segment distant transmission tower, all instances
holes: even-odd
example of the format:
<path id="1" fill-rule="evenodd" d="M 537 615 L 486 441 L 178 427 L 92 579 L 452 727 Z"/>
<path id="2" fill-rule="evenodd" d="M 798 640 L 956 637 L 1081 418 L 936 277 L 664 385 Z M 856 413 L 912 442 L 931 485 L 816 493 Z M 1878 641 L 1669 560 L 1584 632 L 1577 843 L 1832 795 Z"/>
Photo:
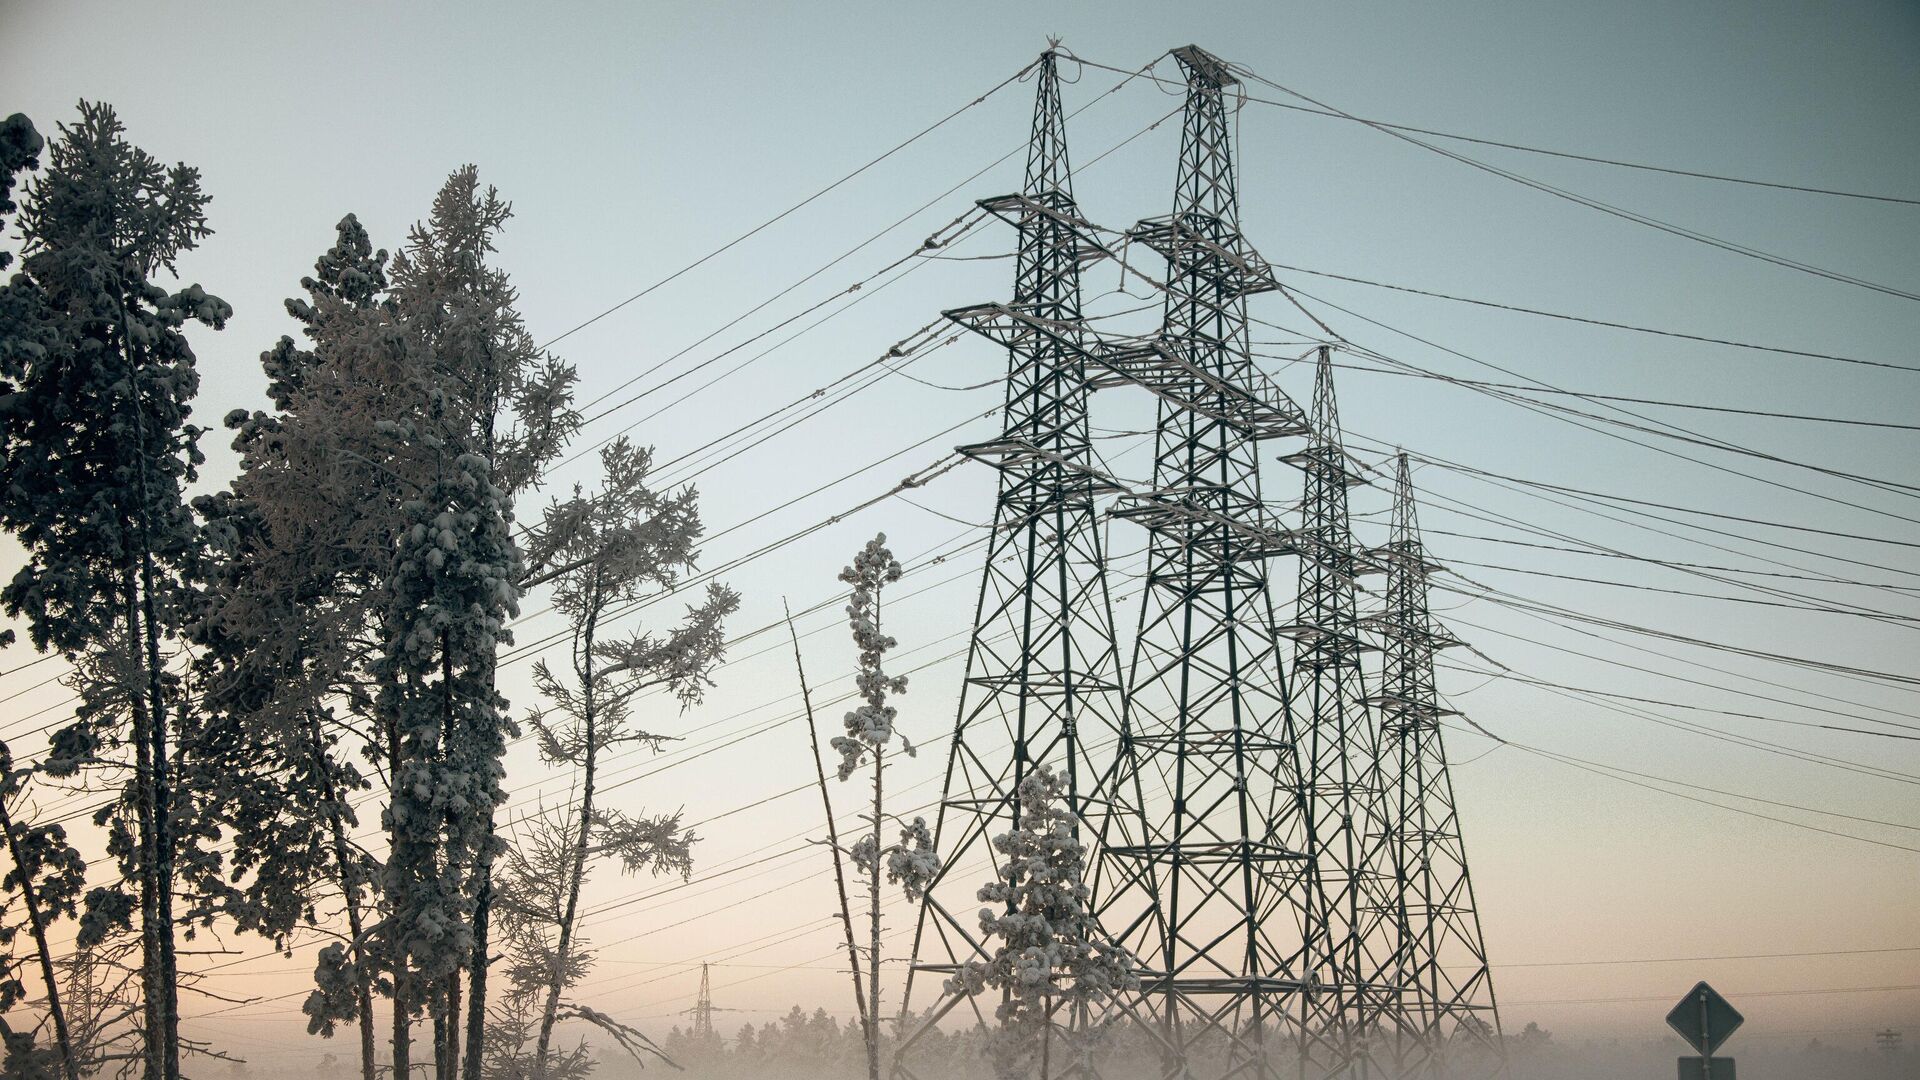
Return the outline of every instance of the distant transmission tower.
<path id="1" fill-rule="evenodd" d="M 917 1039 L 963 1001 L 979 1023 L 992 1024 L 993 1003 L 945 994 L 941 982 L 961 964 L 990 955 L 979 929 L 977 889 L 997 873 L 993 838 L 1022 824 L 1017 788 L 1034 768 L 1045 764 L 1066 777 L 1072 810 L 1080 820 L 1091 821 L 1086 802 L 1092 781 L 1119 741 L 1122 712 L 1117 657 L 1096 498 L 1118 488 L 1093 468 L 1082 352 L 1069 340 L 1081 317 L 1080 266 L 1107 253 L 1083 240 L 1087 230 L 1073 199 L 1055 55 L 1050 49 L 1039 61 L 1037 95 L 1023 193 L 984 200 L 979 205 L 1018 228 L 1019 243 L 1013 302 L 949 311 L 947 316 L 1010 349 L 1003 431 L 998 438 L 958 450 L 999 470 L 1000 481 L 963 689 L 936 826 L 940 871 L 921 905 L 904 1003 L 926 1010 L 917 1032 L 909 1032 L 896 1059 L 896 1072 L 910 1076 Z M 1055 1076 L 1072 1071 L 1072 1056 L 1064 1054 Z"/>
<path id="2" fill-rule="evenodd" d="M 1349 1056 L 1351 1075 L 1362 1078 L 1384 1075 L 1371 1057 L 1394 1025 L 1399 1002 L 1391 961 L 1398 944 L 1389 910 L 1395 896 L 1389 840 L 1392 827 L 1383 804 L 1379 733 L 1365 692 L 1362 653 L 1375 647 L 1362 635 L 1356 597 L 1356 577 L 1379 567 L 1356 552 L 1349 520 L 1348 488 L 1364 481 L 1351 467 L 1342 440 L 1329 348 L 1318 349 L 1309 446 L 1281 459 L 1303 470 L 1298 603 L 1294 622 L 1279 631 L 1294 640 L 1292 702 L 1299 727 L 1317 864 L 1324 896 L 1327 936 L 1317 972 L 1333 994 L 1327 1036 Z M 1391 1070 L 1390 1053 L 1380 1063 Z"/>
<path id="3" fill-rule="evenodd" d="M 714 1039 L 715 1035 L 713 1024 L 713 1007 L 708 964 L 703 963 L 701 969 L 701 979 L 696 1002 L 692 1010 L 691 1036 L 697 1041 Z"/>
<path id="4" fill-rule="evenodd" d="M 1391 853 L 1399 893 L 1393 911 L 1396 924 L 1395 982 L 1401 987 L 1405 1034 L 1400 1047 L 1405 1076 L 1461 1077 L 1498 1074 L 1505 1062 L 1493 986 L 1444 750 L 1440 718 L 1454 713 L 1440 704 L 1434 680 L 1434 650 L 1460 643 L 1435 622 L 1428 607 L 1428 574 L 1437 567 L 1428 561 L 1420 538 L 1407 455 L 1398 455 L 1391 542 L 1372 554 L 1388 566 L 1387 607 L 1374 621 L 1386 645 L 1381 693 L 1374 699 L 1382 722 L 1383 756 L 1390 768 Z"/>
<path id="5" fill-rule="evenodd" d="M 1131 754 L 1122 754 L 1104 794 L 1121 808 L 1111 820 L 1146 822 L 1141 843 L 1110 838 L 1102 848 L 1115 884 L 1096 896 L 1106 928 L 1125 936 L 1150 972 L 1145 984 L 1170 1051 L 1167 1076 L 1291 1076 L 1320 1051 L 1308 1044 L 1316 1001 L 1309 979 L 1325 939 L 1299 764 L 1269 592 L 1267 560 L 1292 550 L 1292 538 L 1263 508 L 1256 442 L 1306 433 L 1302 412 L 1254 367 L 1247 338 L 1245 297 L 1278 287 L 1267 265 L 1240 235 L 1226 91 L 1238 81 L 1216 57 L 1190 45 L 1173 51 L 1187 79 L 1187 94 L 1173 214 L 1141 222 L 1128 235 L 1167 258 L 1168 280 L 1161 333 L 1150 341 L 1099 348 L 1099 385 L 1131 382 L 1160 396 L 1152 489 L 1123 497 L 1114 514 L 1148 528 L 1146 593 L 1128 679 Z M 1144 890 L 1155 901 L 1149 914 L 1130 912 Z"/>

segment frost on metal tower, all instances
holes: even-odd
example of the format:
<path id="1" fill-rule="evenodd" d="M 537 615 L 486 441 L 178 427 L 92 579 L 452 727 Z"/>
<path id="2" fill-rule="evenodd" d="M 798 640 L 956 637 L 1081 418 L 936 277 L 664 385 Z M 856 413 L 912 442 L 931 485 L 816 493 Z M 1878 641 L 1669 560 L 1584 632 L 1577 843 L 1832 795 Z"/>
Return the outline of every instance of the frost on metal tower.
<path id="1" fill-rule="evenodd" d="M 1020 825 L 1019 784 L 1039 764 L 1066 776 L 1073 813 L 1089 822 L 1086 800 L 1091 781 L 1118 741 L 1122 713 L 1117 658 L 1096 499 L 1117 487 L 1091 466 L 1084 353 L 1073 341 L 1081 315 L 1080 267 L 1107 254 L 1092 241 L 1073 201 L 1055 56 L 1051 50 L 1039 60 L 1037 98 L 1023 192 L 981 201 L 980 206 L 1018 228 L 1019 242 L 1013 302 L 949 311 L 947 316 L 1010 349 L 1003 431 L 999 438 L 958 450 L 999 470 L 999 490 L 961 701 L 935 830 L 940 872 L 921 905 L 905 1003 L 923 1010 L 922 1034 L 963 1002 L 972 1020 L 991 1024 L 995 1002 L 948 996 L 941 985 L 958 965 L 990 955 L 981 937 L 976 892 L 999 864 L 992 839 Z M 910 1076 L 914 1036 L 908 1036 L 896 1070 Z"/>
<path id="2" fill-rule="evenodd" d="M 1459 643 L 1433 620 L 1428 605 L 1427 575 L 1437 566 L 1427 560 L 1418 530 L 1408 461 L 1405 453 L 1398 455 L 1391 541 L 1372 554 L 1387 565 L 1387 607 L 1374 621 L 1386 648 L 1381 693 L 1373 699 L 1381 718 L 1383 756 L 1390 767 L 1391 857 L 1397 882 L 1395 981 L 1401 988 L 1405 1030 L 1401 1047 L 1406 1075 L 1428 1077 L 1494 1076 L 1504 1064 L 1495 997 L 1444 750 L 1440 719 L 1454 712 L 1441 706 L 1434 681 L 1434 650 Z"/>
<path id="3" fill-rule="evenodd" d="M 1174 51 L 1188 84 L 1173 214 L 1140 222 L 1128 235 L 1167 259 L 1168 277 L 1161 333 L 1149 340 L 1101 346 L 1096 386 L 1131 382 L 1160 397 L 1152 486 L 1122 498 L 1114 513 L 1149 530 L 1145 595 L 1128 680 L 1130 743 L 1104 793 L 1118 805 L 1143 798 L 1111 821 L 1144 820 L 1142 842 L 1108 839 L 1102 848 L 1115 884 L 1097 896 L 1104 924 L 1136 952 L 1148 970 L 1144 988 L 1172 1054 L 1170 1076 L 1293 1076 L 1301 1065 L 1314 994 L 1303 992 L 1322 927 L 1296 749 L 1269 591 L 1268 560 L 1291 550 L 1291 537 L 1263 508 L 1256 447 L 1260 440 L 1305 434 L 1302 412 L 1252 363 L 1247 336 L 1245 297 L 1277 287 L 1266 263 L 1240 235 L 1227 92 L 1238 81 L 1220 60 L 1191 45 Z M 1124 911 L 1143 890 L 1158 899 L 1149 913 Z"/>
<path id="4" fill-rule="evenodd" d="M 1327 930 L 1323 954 L 1315 958 L 1318 977 L 1329 989 L 1326 1038 L 1342 1047 L 1355 1077 L 1377 1076 L 1392 1064 L 1381 1036 L 1392 1033 L 1399 1001 L 1391 962 L 1398 944 L 1390 910 L 1396 894 L 1388 843 L 1391 828 L 1382 799 L 1381 743 L 1365 689 L 1362 653 L 1374 647 L 1362 633 L 1356 598 L 1356 576 L 1379 568 L 1355 549 L 1349 516 L 1348 489 L 1364 481 L 1351 469 L 1343 444 L 1328 347 L 1318 349 L 1309 446 L 1282 459 L 1305 473 L 1298 540 L 1299 588 L 1294 620 L 1279 631 L 1294 641 L 1291 695 L 1300 741 L 1316 863 L 1321 882 Z"/>

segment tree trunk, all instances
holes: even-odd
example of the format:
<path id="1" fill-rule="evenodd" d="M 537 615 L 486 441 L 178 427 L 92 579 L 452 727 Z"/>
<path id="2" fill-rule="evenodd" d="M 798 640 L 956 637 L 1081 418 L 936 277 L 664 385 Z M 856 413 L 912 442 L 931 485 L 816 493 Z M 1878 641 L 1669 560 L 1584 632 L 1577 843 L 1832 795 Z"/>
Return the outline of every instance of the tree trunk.
<path id="1" fill-rule="evenodd" d="M 402 921 L 407 893 L 405 877 L 408 869 L 390 852 L 387 869 L 388 945 L 390 974 L 392 979 L 392 1080 L 411 1080 L 410 1042 L 411 982 Z M 388 781 L 391 790 L 399 786 L 403 755 L 399 725 L 390 717 L 387 724 Z M 389 832 L 390 849 L 396 847 L 397 834 Z M 414 683 L 414 676 L 407 675 L 408 684 Z"/>
<path id="2" fill-rule="evenodd" d="M 1049 1080 L 1051 1075 L 1050 1068 L 1051 1034 L 1052 1028 L 1050 994 L 1043 994 L 1041 1018 L 1042 1025 L 1040 1063 L 1040 1069 L 1037 1080 Z"/>
<path id="3" fill-rule="evenodd" d="M 449 1029 L 446 1008 L 447 981 L 443 978 L 436 981 L 429 991 L 428 1006 L 432 1024 L 434 1080 L 449 1080 L 447 1067 L 448 1059 Z"/>
<path id="4" fill-rule="evenodd" d="M 35 893 L 29 868 L 23 858 L 18 836 L 4 800 L 0 800 L 0 829 L 4 829 L 9 850 L 19 876 L 23 901 L 36 947 L 47 994 L 48 1010 L 60 1051 L 63 1072 L 67 1080 L 79 1080 L 73 1052 L 38 897 Z"/>
<path id="5" fill-rule="evenodd" d="M 151 741 L 148 732 L 153 720 L 143 690 L 129 693 L 135 755 L 135 808 L 138 830 L 138 886 L 141 915 L 142 1056 L 144 1080 L 166 1080 L 161 1033 L 164 1028 L 161 1012 L 162 995 L 159 988 L 156 892 L 153 811 L 151 773 Z M 135 573 L 131 560 L 122 569 L 122 586 L 126 600 L 128 649 L 136 658 L 139 654 L 140 618 L 136 597 Z"/>
<path id="6" fill-rule="evenodd" d="M 596 569 L 593 603 L 582 626 L 582 646 L 576 668 L 582 687 L 582 718 L 585 731 L 582 791 L 567 889 L 567 897 L 562 914 L 553 969 L 550 973 L 536 1046 L 533 1080 L 545 1080 L 551 1038 L 569 959 L 590 837 L 597 759 L 597 709 L 593 649 L 599 611 L 598 571 Z"/>
<path id="7" fill-rule="evenodd" d="M 174 849 L 170 827 L 171 791 L 168 771 L 167 714 L 159 650 L 159 632 L 156 620 L 154 557 L 149 517 L 152 507 L 148 468 L 144 405 L 132 344 L 124 293 L 118 295 L 120 351 L 126 375 L 135 440 L 135 492 L 140 504 L 130 519 L 136 533 L 140 617 L 136 644 L 142 650 L 137 659 L 144 669 L 147 704 L 148 781 L 152 836 L 148 845 L 151 857 L 142 891 L 152 890 L 143 904 L 143 919 L 149 902 L 154 921 L 151 931 L 143 930 L 143 967 L 149 975 L 149 993 L 158 995 L 148 1006 L 150 1047 L 158 1030 L 158 1055 L 148 1054 L 148 1068 L 162 1080 L 180 1080 L 177 978 L 171 898 Z"/>
<path id="8" fill-rule="evenodd" d="M 392 974 L 393 980 L 392 1048 L 393 1080 L 411 1080 L 411 1057 L 410 1053 L 411 1033 L 410 1016 L 411 1004 L 411 979 L 406 969 L 406 960 L 396 951 Z"/>
<path id="9" fill-rule="evenodd" d="M 467 1080 L 480 1080 L 484 1055 L 487 985 L 490 960 L 488 953 L 490 916 L 493 893 L 491 878 L 496 808 L 490 794 L 485 803 L 485 829 L 474 870 L 476 899 L 472 927 L 473 944 L 469 967 L 465 1067 L 460 1076 Z M 490 656 L 486 684 L 490 691 L 494 686 L 493 661 Z"/>
<path id="10" fill-rule="evenodd" d="M 870 947 L 867 972 L 869 983 L 867 1002 L 871 1018 L 867 1026 L 869 1080 L 879 1080 L 880 1066 L 879 1042 L 881 909 L 881 858 L 884 760 L 879 747 L 874 753 L 872 832 L 874 847 L 874 861 L 869 875 L 870 927 Z"/>
<path id="11" fill-rule="evenodd" d="M 873 1021 L 868 1012 L 859 954 L 851 918 L 849 900 L 841 850 L 818 740 L 817 726 L 790 609 L 786 609 L 787 622 L 793 644 L 797 671 L 808 725 L 813 758 L 826 821 L 829 847 L 832 853 L 835 879 L 857 1010 L 862 1027 L 863 1039 L 869 1047 L 874 1045 Z"/>
<path id="12" fill-rule="evenodd" d="M 444 992 L 447 1031 L 444 1050 L 445 1054 L 444 1075 L 446 1080 L 456 1080 L 459 1075 L 461 1032 L 460 1028 L 461 1008 L 461 990 L 458 968 L 446 976 L 446 988 Z"/>
<path id="13" fill-rule="evenodd" d="M 465 1080 L 480 1080 L 485 1038 L 485 1008 L 489 959 L 487 952 L 490 911 L 493 895 L 489 859 L 484 860 L 480 869 L 479 894 L 473 924 L 474 948 L 469 977 L 469 995 L 466 1035 L 467 1056 L 463 1076 Z M 489 820 L 488 836 L 492 837 L 492 824 Z"/>
<path id="14" fill-rule="evenodd" d="M 172 897 L 175 847 L 170 823 L 171 789 L 168 760 L 167 715 L 161 684 L 157 629 L 154 622 L 152 558 L 150 552 L 144 552 L 142 562 L 144 625 L 151 713 L 152 765 L 156 865 L 155 869 L 158 958 L 161 989 L 162 1059 L 165 1080 L 180 1080 L 179 1049 L 178 977 L 175 954 Z"/>
<path id="15" fill-rule="evenodd" d="M 310 710 L 307 715 L 309 740 L 316 764 L 326 778 L 325 803 L 327 807 L 331 839 L 344 897 L 356 977 L 356 993 L 358 1005 L 362 1080 L 376 1080 L 375 1023 L 373 1011 L 371 970 L 365 950 L 363 919 L 360 907 L 358 883 L 355 879 L 343 818 L 339 790 L 322 758 L 322 735 L 317 716 Z"/>

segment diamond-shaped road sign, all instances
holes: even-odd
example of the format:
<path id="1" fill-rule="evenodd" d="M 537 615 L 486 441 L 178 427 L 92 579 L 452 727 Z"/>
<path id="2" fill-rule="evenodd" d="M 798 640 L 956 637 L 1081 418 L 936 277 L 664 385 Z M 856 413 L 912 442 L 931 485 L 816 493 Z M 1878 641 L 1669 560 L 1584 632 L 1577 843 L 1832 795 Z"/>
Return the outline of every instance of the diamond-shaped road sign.
<path id="1" fill-rule="evenodd" d="M 1667 1016 L 1667 1023 L 1701 1055 L 1710 1056 L 1744 1022 L 1744 1017 L 1703 980 L 1686 994 Z"/>

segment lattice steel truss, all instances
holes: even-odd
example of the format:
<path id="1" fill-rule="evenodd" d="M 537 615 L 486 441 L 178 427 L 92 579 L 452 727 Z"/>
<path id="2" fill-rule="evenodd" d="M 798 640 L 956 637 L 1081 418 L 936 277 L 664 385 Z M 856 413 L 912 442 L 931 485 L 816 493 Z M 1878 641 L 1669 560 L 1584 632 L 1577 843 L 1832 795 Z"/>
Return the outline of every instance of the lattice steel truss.
<path id="1" fill-rule="evenodd" d="M 911 1077 L 916 1046 L 956 1009 L 987 1026 L 990 1003 L 946 993 L 941 983 L 962 964 L 991 955 L 977 928 L 975 890 L 997 872 L 992 838 L 1019 825 L 1018 784 L 1040 764 L 1065 774 L 1078 827 L 1093 843 L 1092 901 L 1105 933 L 1141 959 L 1141 994 L 1055 1016 L 1062 1042 L 1048 1067 L 1051 1077 L 1096 1075 L 1090 1032 L 1137 1020 L 1167 1077 L 1491 1076 L 1503 1067 L 1492 988 L 1442 748 L 1431 653 L 1452 642 L 1432 621 L 1405 457 L 1400 458 L 1391 543 L 1367 552 L 1353 544 L 1346 491 L 1358 481 L 1341 441 L 1328 350 L 1319 353 L 1311 420 L 1253 364 L 1245 298 L 1277 287 L 1269 266 L 1240 235 L 1227 94 L 1238 81 L 1219 59 L 1193 46 L 1173 50 L 1188 83 L 1174 213 L 1140 222 L 1126 236 L 1168 260 L 1162 330 L 1144 339 L 1093 332 L 1081 319 L 1080 268 L 1116 254 L 1073 201 L 1055 54 L 1042 55 L 1024 190 L 978 204 L 1019 230 L 1014 299 L 945 313 L 1010 352 L 1004 426 L 999 438 L 958 449 L 1001 474 L 963 694 L 935 831 L 942 869 L 920 908 L 904 1008 L 921 1008 L 894 1061 L 895 1074 Z M 1126 385 L 1159 400 L 1151 484 L 1125 484 L 1096 468 L 1086 415 L 1090 391 Z M 1097 503 L 1111 497 L 1111 514 L 1149 532 L 1141 616 L 1122 688 Z M 1301 528 L 1286 528 L 1263 502 L 1257 448 L 1264 440 L 1306 436 L 1307 448 L 1281 458 L 1305 472 Z M 1299 557 L 1299 600 L 1291 623 L 1276 625 L 1268 562 L 1279 555 Z M 1359 616 L 1356 577 L 1386 571 L 1386 610 Z M 1385 644 L 1381 692 L 1367 695 L 1361 655 L 1372 646 L 1367 630 Z"/>
<path id="2" fill-rule="evenodd" d="M 1434 651 L 1460 643 L 1432 618 L 1428 604 L 1428 574 L 1438 566 L 1428 561 L 1420 538 L 1407 456 L 1398 455 L 1391 542 L 1371 554 L 1387 566 L 1387 607 L 1373 621 L 1384 643 L 1385 659 L 1381 693 L 1372 700 L 1380 714 L 1383 756 L 1391 768 L 1389 846 L 1395 877 L 1393 982 L 1401 989 L 1405 1030 L 1399 1046 L 1401 1075 L 1412 1077 L 1490 1077 L 1504 1072 L 1504 1052 L 1495 997 L 1443 744 L 1441 717 L 1455 714 L 1441 705 L 1434 681 Z"/>
<path id="3" fill-rule="evenodd" d="M 1256 375 L 1247 338 L 1245 297 L 1277 287 L 1266 265 L 1241 237 L 1225 90 L 1238 82 L 1219 59 L 1191 46 L 1173 51 L 1188 81 L 1174 213 L 1138 224 L 1129 236 L 1165 256 L 1169 267 L 1162 330 L 1155 340 L 1098 347 L 1095 381 L 1144 385 L 1160 397 L 1152 489 L 1121 496 L 1115 515 L 1142 524 L 1149 533 L 1145 595 L 1128 678 L 1130 753 L 1121 755 L 1103 792 L 1117 808 L 1113 822 L 1145 821 L 1143 843 L 1107 836 L 1098 901 L 1105 926 L 1154 969 L 1144 986 L 1169 1052 L 1168 1076 L 1291 1076 L 1321 1054 L 1308 1037 L 1321 1027 L 1309 978 L 1325 933 L 1296 747 L 1269 590 L 1267 559 L 1290 550 L 1291 538 L 1263 509 L 1256 447 L 1259 440 L 1305 433 L 1299 408 Z"/>
<path id="4" fill-rule="evenodd" d="M 941 984 L 960 964 L 990 955 L 978 927 L 976 890 L 997 872 L 993 837 L 1021 825 L 1018 786 L 1035 766 L 1048 766 L 1067 776 L 1071 808 L 1081 821 L 1105 821 L 1109 814 L 1088 809 L 1091 790 L 1119 747 L 1123 712 L 1113 622 L 1096 498 L 1119 489 L 1091 465 L 1084 353 L 1070 338 L 1080 325 L 1080 266 L 1107 253 L 1088 240 L 1073 199 L 1055 55 L 1050 50 L 1039 62 L 1037 98 L 1023 192 L 979 203 L 1019 229 L 1014 302 L 948 312 L 949 317 L 1010 349 L 1003 432 L 993 441 L 958 448 L 960 452 L 999 470 L 1000 483 L 958 717 L 936 827 L 940 873 L 921 905 L 904 1005 L 926 1010 L 896 1056 L 895 1073 L 911 1077 L 916 1043 L 958 1006 L 990 1025 L 994 1003 L 946 994 Z M 1063 1047 L 1050 1059 L 1054 1076 L 1082 1075 L 1092 1067 L 1086 1056 Z M 1062 1018 L 1067 1032 L 1085 1027 L 1086 1016 Z M 1009 329 L 1036 326 L 1049 332 L 1011 333 Z"/>
<path id="5" fill-rule="evenodd" d="M 1340 1047 L 1352 1077 L 1390 1076 L 1395 1066 L 1388 1038 L 1396 1029 L 1400 995 L 1393 981 L 1396 900 L 1379 732 L 1365 689 L 1363 653 L 1375 648 L 1362 633 L 1356 595 L 1358 577 L 1382 568 L 1355 548 L 1349 514 L 1348 489 L 1365 481 L 1351 468 L 1343 443 L 1328 347 L 1318 349 L 1309 446 L 1281 459 L 1305 473 L 1296 547 L 1299 558 L 1298 600 L 1293 621 L 1278 631 L 1294 641 L 1291 699 L 1301 732 L 1305 786 L 1327 926 L 1324 955 L 1316 957 L 1318 975 L 1333 995 L 1325 1037 Z"/>

